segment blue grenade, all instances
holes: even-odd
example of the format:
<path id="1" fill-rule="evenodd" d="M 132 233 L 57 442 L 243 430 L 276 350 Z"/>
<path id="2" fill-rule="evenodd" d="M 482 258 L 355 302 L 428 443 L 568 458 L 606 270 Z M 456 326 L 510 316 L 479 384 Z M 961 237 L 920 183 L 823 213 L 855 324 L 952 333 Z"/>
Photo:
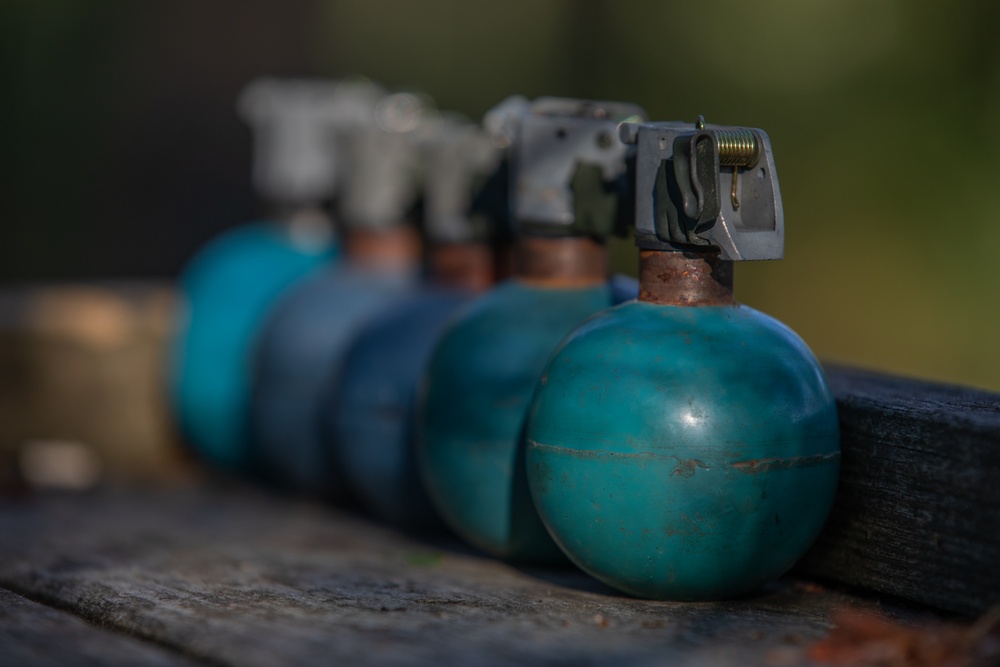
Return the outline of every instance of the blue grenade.
<path id="1" fill-rule="evenodd" d="M 259 475 L 297 491 L 334 498 L 343 494 L 343 483 L 321 442 L 321 406 L 350 341 L 366 323 L 386 305 L 411 289 L 419 279 L 420 246 L 416 229 L 405 221 L 416 200 L 417 140 L 429 112 L 422 100 L 414 95 L 399 93 L 381 97 L 346 135 L 344 146 L 348 168 L 339 202 L 346 261 L 301 283 L 282 297 L 269 314 L 255 351 L 250 428 L 255 466 Z"/>
<path id="2" fill-rule="evenodd" d="M 615 274 L 611 276 L 609 283 L 612 293 L 612 303 L 616 305 L 628 301 L 637 299 L 639 295 L 639 285 L 637 280 L 633 277 L 620 274 Z"/>
<path id="3" fill-rule="evenodd" d="M 736 596 L 756 589 L 787 571 L 815 540 L 833 503 L 839 472 L 839 434 L 836 407 L 822 369 L 804 342 L 789 328 L 769 316 L 735 302 L 732 290 L 732 261 L 778 259 L 783 253 L 783 214 L 769 138 L 760 130 L 698 125 L 659 123 L 622 126 L 622 139 L 637 145 L 635 241 L 640 249 L 641 299 L 608 310 L 580 326 L 561 346 L 547 367 L 532 406 L 527 426 L 527 472 L 533 497 L 548 531 L 576 564 L 602 581 L 636 596 L 672 600 L 704 600 Z"/>
<path id="4" fill-rule="evenodd" d="M 418 462 L 433 503 L 449 527 L 472 544 L 499 557 L 524 561 L 555 562 L 564 559 L 540 522 L 529 496 L 524 468 L 522 435 L 526 410 L 545 363 L 560 340 L 585 318 L 611 305 L 612 297 L 607 278 L 607 252 L 601 240 L 619 224 L 625 184 L 627 148 L 615 130 L 622 119 L 641 120 L 643 111 L 631 104 L 543 98 L 515 111 L 518 125 L 512 150 L 511 192 L 516 234 L 515 276 L 472 304 L 445 332 L 434 350 L 425 379 L 418 415 Z"/>
<path id="5" fill-rule="evenodd" d="M 180 278 L 181 308 L 171 374 L 171 398 L 182 432 L 199 454 L 217 466 L 233 469 L 245 467 L 247 460 L 246 424 L 250 385 L 249 362 L 252 347 L 268 308 L 284 290 L 330 261 L 338 254 L 330 222 L 321 207 L 331 195 L 337 179 L 336 155 L 332 145 L 333 134 L 345 104 L 341 84 L 323 81 L 261 79 L 251 83 L 240 96 L 237 109 L 254 130 L 254 185 L 275 210 L 275 220 L 246 225 L 220 235 L 199 251 L 184 269 Z"/>
<path id="6" fill-rule="evenodd" d="M 416 393 L 434 343 L 460 306 L 494 283 L 493 230 L 496 225 L 483 217 L 470 218 L 474 182 L 490 172 L 501 170 L 499 149 L 482 130 L 468 122 L 449 118 L 439 122 L 424 142 L 422 151 L 425 175 L 425 229 L 430 248 L 431 283 L 392 304 L 363 329 L 346 352 L 329 406 L 323 410 L 328 446 L 353 493 L 372 514 L 399 527 L 417 531 L 441 527 L 418 476 L 414 459 L 413 418 Z"/>

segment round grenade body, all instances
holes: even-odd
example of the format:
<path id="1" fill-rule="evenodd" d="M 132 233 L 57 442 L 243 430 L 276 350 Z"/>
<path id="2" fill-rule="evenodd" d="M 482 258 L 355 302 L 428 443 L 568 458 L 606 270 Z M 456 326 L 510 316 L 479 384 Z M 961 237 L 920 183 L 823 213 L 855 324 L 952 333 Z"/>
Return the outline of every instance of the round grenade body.
<path id="1" fill-rule="evenodd" d="M 366 269 L 345 264 L 318 275 L 291 290 L 273 309 L 263 329 L 255 355 L 250 422 L 250 433 L 256 468 L 261 475 L 299 491 L 335 498 L 343 493 L 343 481 L 334 468 L 321 440 L 321 410 L 329 388 L 351 340 L 379 310 L 411 288 L 416 279 L 416 272 Z"/>
<path id="2" fill-rule="evenodd" d="M 564 559 L 542 525 L 532 503 L 524 471 L 523 429 L 527 408 L 547 360 L 562 339 L 587 317 L 610 306 L 612 293 L 606 284 L 578 289 L 550 289 L 535 287 L 516 279 L 505 282 L 471 304 L 441 337 L 430 360 L 418 415 L 418 457 L 422 476 L 434 505 L 450 528 L 470 543 L 494 555 L 507 559 L 542 562 L 558 562 Z"/>
<path id="3" fill-rule="evenodd" d="M 253 347 L 269 308 L 292 285 L 329 262 L 336 256 L 336 246 L 329 242 L 307 244 L 296 242 L 288 232 L 278 225 L 261 223 L 248 225 L 222 234 L 200 250 L 184 269 L 180 277 L 181 307 L 171 369 L 171 398 L 182 432 L 198 453 L 214 464 L 224 468 L 239 469 L 246 467 L 249 457 L 246 428 L 251 379 L 250 362 Z"/>
<path id="4" fill-rule="evenodd" d="M 331 404 L 323 410 L 326 440 L 336 467 L 341 470 L 352 493 L 374 516 L 399 527 L 415 531 L 438 530 L 443 526 L 431 505 L 419 476 L 415 459 L 414 418 L 417 390 L 435 344 L 448 323 L 462 305 L 469 302 L 471 296 L 457 291 L 426 288 L 386 309 L 364 328 L 347 351 L 335 383 Z"/>
<path id="5" fill-rule="evenodd" d="M 539 513 L 553 537 L 576 564 L 600 580 L 635 596 L 676 600 L 705 600 L 735 596 L 755 589 L 786 572 L 815 540 L 831 507 L 839 474 L 839 432 L 835 403 L 818 362 L 798 336 L 773 318 L 745 306 L 679 307 L 631 301 L 590 320 L 569 337 L 549 363 L 532 406 L 527 425 L 527 476 Z"/>

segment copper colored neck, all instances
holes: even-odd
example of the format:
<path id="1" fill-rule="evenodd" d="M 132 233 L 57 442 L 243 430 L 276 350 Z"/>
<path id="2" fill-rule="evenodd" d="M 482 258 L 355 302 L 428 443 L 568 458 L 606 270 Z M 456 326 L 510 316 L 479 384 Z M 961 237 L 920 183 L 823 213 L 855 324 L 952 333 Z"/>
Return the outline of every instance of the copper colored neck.
<path id="1" fill-rule="evenodd" d="M 415 267 L 420 263 L 421 241 L 416 229 L 408 225 L 398 225 L 384 230 L 351 230 L 346 233 L 344 241 L 347 257 L 352 262 L 365 265 L 404 269 Z"/>
<path id="2" fill-rule="evenodd" d="M 492 248 L 487 243 L 468 242 L 458 243 L 438 244 L 431 248 L 430 255 L 431 268 L 434 280 L 440 284 L 476 292 L 485 291 L 496 282 L 495 262 Z"/>
<path id="3" fill-rule="evenodd" d="M 592 286 L 606 281 L 608 274 L 608 253 L 604 245 L 589 238 L 573 237 L 542 238 L 534 237 L 521 237 L 516 241 L 515 256 L 515 276 L 525 282 L 546 287 L 571 288 Z"/>
<path id="4" fill-rule="evenodd" d="M 720 260 L 716 254 L 650 250 L 640 250 L 640 289 L 639 300 L 662 305 L 691 306 L 709 306 L 734 305 L 732 262 Z"/>
<path id="5" fill-rule="evenodd" d="M 496 278 L 497 282 L 508 279 L 515 274 L 516 255 L 514 243 L 510 241 L 497 243 L 494 248 L 494 262 Z"/>

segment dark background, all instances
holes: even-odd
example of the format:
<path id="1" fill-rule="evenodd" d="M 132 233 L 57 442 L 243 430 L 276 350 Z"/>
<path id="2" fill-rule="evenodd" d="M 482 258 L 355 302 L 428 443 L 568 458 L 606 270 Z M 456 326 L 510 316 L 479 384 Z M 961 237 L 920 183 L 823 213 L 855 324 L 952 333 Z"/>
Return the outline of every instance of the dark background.
<path id="1" fill-rule="evenodd" d="M 738 267 L 738 297 L 793 326 L 822 358 L 1000 389 L 996 252 L 1000 235 L 1000 4 L 987 0 L 785 0 L 684 2 L 507 0 L 494 4 L 464 0 L 161 1 L 3 0 L 0 13 L 0 278 L 4 283 L 174 276 L 192 252 L 210 236 L 256 215 L 257 203 L 249 184 L 250 136 L 233 111 L 236 93 L 254 75 L 367 75 L 389 86 L 425 90 L 441 105 L 476 117 L 511 92 L 623 99 L 643 104 L 654 119 L 689 119 L 702 112 L 710 121 L 763 127 L 772 137 L 786 210 L 787 260 Z M 635 254 L 622 244 L 615 248 L 619 270 L 632 270 Z"/>

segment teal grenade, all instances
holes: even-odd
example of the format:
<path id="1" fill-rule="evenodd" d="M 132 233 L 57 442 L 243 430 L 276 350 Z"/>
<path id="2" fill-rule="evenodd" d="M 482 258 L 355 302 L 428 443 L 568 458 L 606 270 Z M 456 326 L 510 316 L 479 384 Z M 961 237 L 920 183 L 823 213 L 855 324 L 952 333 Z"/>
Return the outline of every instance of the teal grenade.
<path id="1" fill-rule="evenodd" d="M 436 340 L 458 309 L 495 282 L 493 242 L 495 225 L 485 216 L 471 216 L 473 184 L 500 167 L 500 150 L 479 127 L 463 119 L 448 116 L 436 123 L 422 143 L 425 235 L 429 246 L 429 282 L 386 307 L 360 332 L 346 352 L 328 406 L 323 409 L 327 445 L 353 494 L 371 514 L 396 526 L 416 531 L 441 527 L 417 474 L 413 441 L 413 419 L 417 388 Z"/>
<path id="2" fill-rule="evenodd" d="M 383 95 L 345 138 L 347 169 L 338 208 L 345 254 L 343 262 L 314 276 L 287 292 L 269 313 L 255 349 L 250 433 L 257 473 L 295 491 L 331 498 L 343 497 L 344 482 L 322 441 L 322 414 L 329 389 L 352 339 L 381 309 L 413 288 L 420 278 L 420 240 L 411 216 L 417 200 L 417 141 L 431 112 L 421 98 L 405 93 Z"/>
<path id="3" fill-rule="evenodd" d="M 185 267 L 180 278 L 181 314 L 178 322 L 172 362 L 170 394 L 179 425 L 187 439 L 202 457 L 223 468 L 244 468 L 247 460 L 246 423 L 250 388 L 249 357 L 266 312 L 281 293 L 334 258 L 337 253 L 330 222 L 322 206 L 332 195 L 339 176 L 333 134 L 345 110 L 344 85 L 329 81 L 260 79 L 250 83 L 240 96 L 237 110 L 253 129 L 254 145 L 253 179 L 257 191 L 273 210 L 270 219 L 235 228 L 210 241 Z"/>
<path id="4" fill-rule="evenodd" d="M 761 130 L 703 125 L 661 123 L 622 126 L 622 139 L 636 145 L 636 242 L 640 250 L 640 299 L 609 310 L 587 321 L 564 341 L 547 367 L 531 409 L 527 427 L 527 471 L 533 498 L 550 533 L 575 564 L 601 580 L 635 596 L 675 600 L 706 600 L 735 596 L 754 590 L 787 571 L 815 540 L 832 505 L 839 474 L 839 438 L 836 406 L 822 369 L 804 342 L 789 328 L 769 316 L 735 302 L 732 289 L 732 262 L 780 258 L 784 252 L 782 207 L 769 139 Z"/>
<path id="5" fill-rule="evenodd" d="M 439 339 L 426 373 L 418 418 L 418 462 L 432 502 L 450 528 L 473 545 L 502 558 L 540 562 L 564 560 L 537 517 L 527 489 L 522 436 L 526 410 L 545 363 L 561 339 L 585 318 L 612 305 L 612 295 L 607 276 L 607 253 L 602 241 L 620 222 L 627 174 L 626 149 L 615 130 L 621 120 L 643 118 L 642 110 L 631 104 L 545 98 L 502 112 L 514 114 L 517 121 L 511 164 L 511 195 L 516 237 L 514 277 L 470 305 Z"/>

